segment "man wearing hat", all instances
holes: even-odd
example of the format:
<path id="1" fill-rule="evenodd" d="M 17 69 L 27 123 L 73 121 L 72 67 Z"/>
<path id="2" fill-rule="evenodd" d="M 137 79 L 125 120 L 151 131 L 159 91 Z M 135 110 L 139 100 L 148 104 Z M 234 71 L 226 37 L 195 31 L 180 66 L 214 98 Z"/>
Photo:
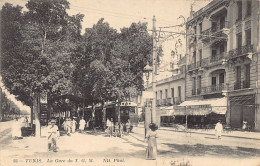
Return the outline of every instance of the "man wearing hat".
<path id="1" fill-rule="evenodd" d="M 56 124 L 56 120 L 54 119 L 53 118 L 50 122 L 49 126 L 48 127 L 48 147 L 49 151 L 54 150 L 52 151 L 57 152 L 57 148 L 56 145 L 57 139 L 59 136 L 59 131 L 57 125 L 54 124 Z"/>

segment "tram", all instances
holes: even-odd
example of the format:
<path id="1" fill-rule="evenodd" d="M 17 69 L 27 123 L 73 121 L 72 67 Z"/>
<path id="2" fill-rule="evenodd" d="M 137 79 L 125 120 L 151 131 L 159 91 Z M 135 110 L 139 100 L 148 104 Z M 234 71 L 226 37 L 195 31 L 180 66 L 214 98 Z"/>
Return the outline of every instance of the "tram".
<path id="1" fill-rule="evenodd" d="M 117 105 L 119 104 L 109 103 L 111 104 L 106 104 L 104 105 L 105 111 L 105 115 L 106 119 L 110 119 L 110 121 L 112 117 L 113 121 L 114 122 L 118 122 L 120 116 L 120 122 L 123 123 L 127 123 L 128 120 L 130 120 L 131 125 L 133 125 L 137 126 L 139 122 L 138 112 L 137 105 L 136 103 L 132 102 L 124 101 L 126 102 L 121 102 L 120 106 Z"/>

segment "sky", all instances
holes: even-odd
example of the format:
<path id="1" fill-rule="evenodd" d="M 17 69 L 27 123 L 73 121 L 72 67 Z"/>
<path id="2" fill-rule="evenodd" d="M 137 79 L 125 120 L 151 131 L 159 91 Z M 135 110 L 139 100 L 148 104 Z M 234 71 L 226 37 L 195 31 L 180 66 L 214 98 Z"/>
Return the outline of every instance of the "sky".
<path id="1" fill-rule="evenodd" d="M 80 13 L 85 15 L 82 25 L 82 34 L 85 28 L 91 28 L 100 18 L 104 18 L 105 22 L 108 22 L 110 26 L 116 29 L 119 33 L 121 28 L 128 27 L 134 22 L 139 22 L 139 21 L 148 23 L 148 29 L 152 30 L 152 19 L 154 15 L 156 19 L 156 27 L 157 31 L 161 27 L 165 27 L 177 25 L 182 23 L 185 21 L 182 19 L 178 19 L 180 15 L 184 16 L 186 18 L 188 17 L 190 12 L 191 4 L 193 4 L 193 10 L 196 11 L 208 4 L 212 0 L 68 0 L 70 3 L 70 10 L 68 10 L 69 15 L 74 15 Z M 166 66 L 169 65 L 170 57 L 171 59 L 170 53 L 174 48 L 175 42 L 180 38 L 185 42 L 184 36 L 181 36 L 177 38 L 170 37 L 166 42 L 162 43 L 164 55 L 162 59 L 162 66 Z M 25 6 L 28 0 L 0 0 L 0 8 L 7 2 L 16 5 Z M 175 31 L 185 30 L 182 28 L 162 28 L 163 30 L 168 31 Z M 17 104 L 23 108 L 29 109 L 29 107 L 23 107 L 21 103 Z M 14 96 L 10 95 L 9 96 L 14 100 Z M 164 34 L 164 37 L 168 36 L 170 34 Z M 163 72 L 166 73 L 166 77 L 168 76 L 168 72 Z"/>

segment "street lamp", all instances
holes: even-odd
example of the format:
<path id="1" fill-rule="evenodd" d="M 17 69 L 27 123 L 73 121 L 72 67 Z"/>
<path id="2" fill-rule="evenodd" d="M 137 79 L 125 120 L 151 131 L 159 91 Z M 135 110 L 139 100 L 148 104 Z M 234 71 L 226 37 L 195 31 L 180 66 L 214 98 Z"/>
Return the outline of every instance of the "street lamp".
<path id="1" fill-rule="evenodd" d="M 143 70 L 143 71 L 145 75 L 147 83 L 147 91 L 148 89 L 148 83 L 150 72 L 152 72 L 152 68 L 149 64 L 149 63 L 148 61 L 146 65 Z"/>

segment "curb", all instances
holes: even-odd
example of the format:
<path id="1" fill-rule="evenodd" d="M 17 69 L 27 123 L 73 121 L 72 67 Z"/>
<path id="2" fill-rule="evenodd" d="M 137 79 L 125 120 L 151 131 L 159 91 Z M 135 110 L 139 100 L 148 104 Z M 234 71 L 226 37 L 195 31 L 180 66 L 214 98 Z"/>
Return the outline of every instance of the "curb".
<path id="1" fill-rule="evenodd" d="M 177 132 L 181 132 L 185 133 L 185 132 L 189 133 L 198 134 L 206 135 L 215 136 L 215 134 L 209 133 L 200 132 L 190 131 L 181 131 L 172 129 L 162 128 L 157 129 L 160 130 L 170 131 Z M 260 138 L 247 137 L 241 136 L 230 135 L 222 134 L 222 137 L 229 137 L 238 138 L 247 139 L 256 140 L 260 140 Z M 141 126 L 137 126 L 140 128 L 144 128 L 144 127 L 140 125 Z"/>

